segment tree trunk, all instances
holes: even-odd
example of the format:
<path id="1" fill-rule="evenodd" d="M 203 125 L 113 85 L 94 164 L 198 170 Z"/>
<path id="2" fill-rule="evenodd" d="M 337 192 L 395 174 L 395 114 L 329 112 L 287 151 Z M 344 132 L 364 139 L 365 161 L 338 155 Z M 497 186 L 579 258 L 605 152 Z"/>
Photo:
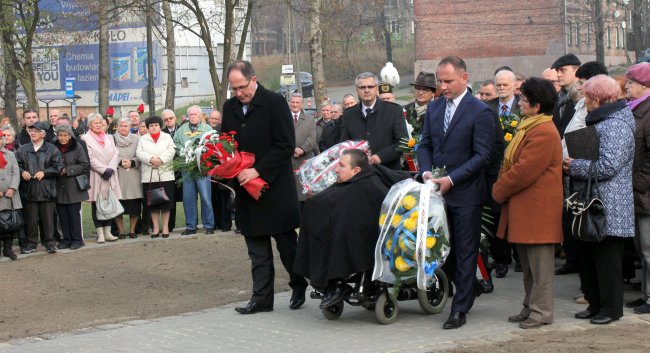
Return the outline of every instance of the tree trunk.
<path id="1" fill-rule="evenodd" d="M 630 48 L 634 50 L 636 59 L 642 57 L 645 49 L 644 43 L 645 33 L 643 24 L 644 18 L 643 10 L 646 1 L 642 0 L 633 0 L 632 17 L 632 22 L 633 42 Z"/>
<path id="2" fill-rule="evenodd" d="M 310 56 L 314 85 L 315 106 L 319 112 L 321 103 L 326 99 L 327 95 L 326 88 L 326 84 L 323 65 L 323 56 L 321 42 L 321 38 L 322 34 L 320 24 L 321 0 L 310 0 L 309 26 L 310 40 Z"/>
<path id="3" fill-rule="evenodd" d="M 16 98 L 17 84 L 16 69 L 13 60 L 15 56 L 15 50 L 12 35 L 13 28 L 10 26 L 3 26 L 0 28 L 2 39 L 2 44 L 3 58 L 4 86 L 2 98 L 4 102 L 4 115 L 10 118 L 11 122 L 14 127 L 18 127 L 17 110 L 17 102 Z M 5 1 L 0 1 L 0 23 L 11 23 L 13 20 L 13 14 L 11 9 Z"/>
<path id="4" fill-rule="evenodd" d="M 594 0 L 593 3 L 594 9 L 595 30 L 596 48 L 596 61 L 604 65 L 605 63 L 605 49 L 604 36 L 605 32 L 604 23 L 604 19 L 602 11 L 602 0 Z"/>
<path id="5" fill-rule="evenodd" d="M 172 16 L 171 7 L 169 1 L 163 0 L 162 3 L 162 9 L 165 20 L 166 38 L 165 36 L 166 44 L 167 68 L 167 83 L 165 99 L 165 108 L 174 110 L 174 101 L 176 93 L 176 71 L 175 62 L 176 64 L 175 55 L 176 45 L 174 33 L 174 28 L 172 20 Z"/>
<path id="6" fill-rule="evenodd" d="M 20 79 L 22 85 L 27 99 L 27 105 L 29 108 L 39 110 L 39 105 L 36 93 L 36 83 L 35 76 L 33 68 L 33 56 L 32 45 L 30 42 L 26 49 L 24 55 L 24 60 L 22 72 Z"/>
<path id="7" fill-rule="evenodd" d="M 108 8 L 106 4 L 102 4 L 100 7 L 99 22 L 99 39 L 98 82 L 98 96 L 99 110 L 100 114 L 104 114 L 108 108 L 110 103 L 109 100 L 110 81 L 109 72 L 109 26 L 106 20 L 108 17 Z"/>
<path id="8" fill-rule="evenodd" d="M 222 81 L 224 84 L 221 85 L 220 90 L 217 95 L 217 106 L 221 106 L 226 99 L 227 95 L 228 85 L 225 83 L 229 80 L 225 76 L 227 68 L 231 61 L 232 51 L 232 39 L 235 35 L 235 28 L 234 13 L 238 0 L 224 0 L 225 10 L 224 38 L 223 49 Z"/>
<path id="9" fill-rule="evenodd" d="M 216 107 L 220 106 L 222 102 L 219 97 L 221 89 L 221 83 L 218 76 L 213 44 L 212 43 L 211 35 L 209 27 L 208 27 L 206 18 L 199 5 L 198 0 L 190 0 L 193 7 L 192 11 L 196 14 L 197 22 L 200 28 L 199 36 L 205 45 L 208 56 L 209 72 L 211 79 L 216 101 Z"/>
<path id="10" fill-rule="evenodd" d="M 240 38 L 238 51 L 237 56 L 237 60 L 242 60 L 244 56 L 245 50 L 245 46 L 251 19 L 254 0 L 248 0 L 248 1 L 242 32 L 242 34 Z"/>
<path id="11" fill-rule="evenodd" d="M 385 11 L 383 5 L 382 7 L 379 26 L 380 24 L 381 28 L 385 41 L 386 61 L 389 62 L 393 62 L 392 53 L 392 47 L 391 34 L 386 23 Z"/>

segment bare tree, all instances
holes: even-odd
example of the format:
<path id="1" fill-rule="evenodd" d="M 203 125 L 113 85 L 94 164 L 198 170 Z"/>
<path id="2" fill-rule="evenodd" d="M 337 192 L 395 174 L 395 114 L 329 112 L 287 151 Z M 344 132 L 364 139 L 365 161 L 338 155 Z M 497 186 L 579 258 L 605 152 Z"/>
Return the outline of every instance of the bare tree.
<path id="1" fill-rule="evenodd" d="M 98 89 L 99 111 L 100 113 L 104 114 L 108 108 L 109 104 L 109 91 L 110 87 L 109 64 L 108 62 L 109 58 L 109 5 L 103 2 L 99 4 L 99 44 L 98 77 Z"/>
<path id="2" fill-rule="evenodd" d="M 310 58 L 314 83 L 314 90 L 316 109 L 319 110 L 321 105 L 327 96 L 325 75 L 323 65 L 323 57 L 321 41 L 322 35 L 320 22 L 321 4 L 321 0 L 310 0 L 309 24 L 310 44 Z"/>
<path id="3" fill-rule="evenodd" d="M 0 28 L 2 40 L 3 61 L 4 87 L 2 94 L 2 98 L 4 102 L 4 114 L 11 119 L 12 125 L 17 126 L 18 124 L 17 119 L 16 98 L 17 84 L 16 69 L 14 65 L 14 58 L 16 58 L 15 50 L 12 36 L 13 26 L 7 25 L 13 23 L 13 12 L 8 0 L 0 0 L 0 23 L 4 24 Z"/>
<path id="4" fill-rule="evenodd" d="M 174 25 L 172 19 L 172 13 L 169 1 L 163 0 L 162 3 L 162 9 L 165 21 L 165 36 L 167 63 L 167 83 L 165 99 L 165 108 L 170 109 L 174 109 L 174 101 L 176 89 L 176 63 L 175 58 L 176 44 L 174 32 Z"/>

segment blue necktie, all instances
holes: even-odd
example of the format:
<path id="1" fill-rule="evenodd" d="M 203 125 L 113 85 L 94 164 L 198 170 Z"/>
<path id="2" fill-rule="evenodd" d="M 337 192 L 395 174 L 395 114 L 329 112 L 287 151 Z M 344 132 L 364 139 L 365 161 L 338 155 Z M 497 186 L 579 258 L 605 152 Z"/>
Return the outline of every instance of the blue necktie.
<path id="1" fill-rule="evenodd" d="M 447 130 L 452 118 L 452 113 L 453 104 L 454 106 L 453 100 L 447 100 L 447 105 L 445 113 L 444 122 L 444 131 L 443 131 L 446 135 Z"/>

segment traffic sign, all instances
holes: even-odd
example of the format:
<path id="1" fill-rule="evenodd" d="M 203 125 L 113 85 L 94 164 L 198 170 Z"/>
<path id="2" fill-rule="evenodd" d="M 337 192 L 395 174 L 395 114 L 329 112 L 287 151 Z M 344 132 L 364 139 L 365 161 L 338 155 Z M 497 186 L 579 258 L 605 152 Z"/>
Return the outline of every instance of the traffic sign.
<path id="1" fill-rule="evenodd" d="M 291 74 L 295 71 L 293 69 L 293 65 L 282 65 L 282 74 Z"/>
<path id="2" fill-rule="evenodd" d="M 280 84 L 284 86 L 287 86 L 294 85 L 296 81 L 295 79 L 295 75 L 291 74 L 287 75 L 281 75 L 280 80 Z"/>

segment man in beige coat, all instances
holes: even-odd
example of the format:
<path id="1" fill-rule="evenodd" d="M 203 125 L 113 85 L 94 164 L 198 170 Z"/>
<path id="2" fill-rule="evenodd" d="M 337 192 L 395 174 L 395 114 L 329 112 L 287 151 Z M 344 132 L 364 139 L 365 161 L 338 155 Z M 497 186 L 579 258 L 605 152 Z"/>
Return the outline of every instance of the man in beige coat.
<path id="1" fill-rule="evenodd" d="M 302 109 L 303 105 L 303 99 L 301 94 L 297 93 L 292 93 L 289 104 L 295 128 L 295 140 L 296 144 L 292 161 L 294 170 L 299 168 L 304 161 L 314 156 L 313 150 L 315 149 L 317 144 L 316 139 L 316 122 L 314 118 L 308 115 L 306 115 Z M 296 182 L 299 201 L 302 203 L 307 198 L 302 192 L 302 187 L 298 181 Z"/>

